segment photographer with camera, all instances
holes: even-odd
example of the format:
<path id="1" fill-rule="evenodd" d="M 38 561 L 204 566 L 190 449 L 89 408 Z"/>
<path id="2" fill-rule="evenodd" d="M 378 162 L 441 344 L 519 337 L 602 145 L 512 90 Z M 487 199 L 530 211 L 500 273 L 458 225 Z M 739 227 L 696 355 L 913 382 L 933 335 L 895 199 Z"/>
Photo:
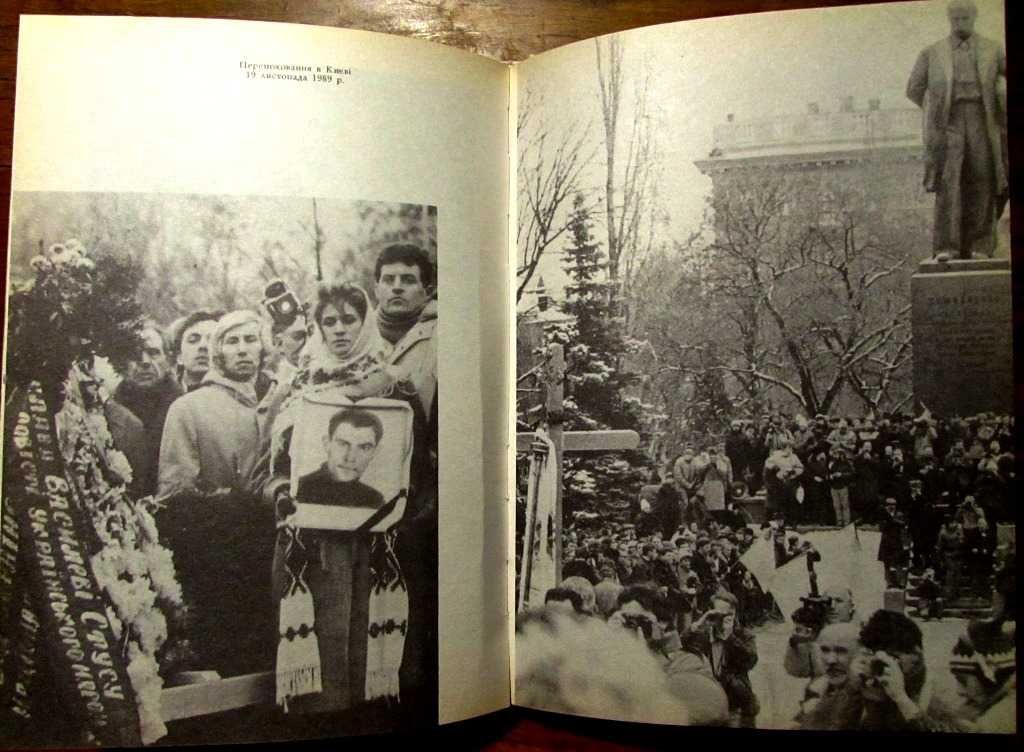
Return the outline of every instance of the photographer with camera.
<path id="1" fill-rule="evenodd" d="M 755 637 L 737 622 L 736 613 L 738 604 L 736 598 L 728 592 L 720 590 L 712 598 L 712 608 L 692 622 L 684 646 L 687 651 L 703 656 L 708 662 L 713 675 L 725 692 L 728 700 L 730 719 L 729 725 L 733 727 L 753 728 L 760 706 L 752 688 L 748 673 L 756 665 L 758 658 Z"/>
<path id="2" fill-rule="evenodd" d="M 270 318 L 273 350 L 276 356 L 275 371 L 278 381 L 290 381 L 299 363 L 299 359 L 306 345 L 309 333 L 307 316 L 305 308 L 283 280 L 275 280 L 266 286 L 262 306 Z"/>
<path id="3" fill-rule="evenodd" d="M 633 585 L 623 590 L 618 596 L 618 608 L 607 620 L 610 625 L 622 627 L 635 634 L 649 645 L 662 636 L 655 610 L 655 602 L 658 597 L 658 593 L 654 588 L 643 585 Z"/>
<path id="4" fill-rule="evenodd" d="M 966 730 L 964 725 L 957 720 L 952 710 L 933 691 L 924 659 L 921 629 L 910 618 L 902 614 L 882 609 L 875 612 L 861 629 L 859 634 L 860 652 L 850 663 L 849 673 L 851 678 L 841 690 L 821 700 L 803 721 L 801 727 L 805 729 L 853 729 L 868 730 L 953 732 Z"/>

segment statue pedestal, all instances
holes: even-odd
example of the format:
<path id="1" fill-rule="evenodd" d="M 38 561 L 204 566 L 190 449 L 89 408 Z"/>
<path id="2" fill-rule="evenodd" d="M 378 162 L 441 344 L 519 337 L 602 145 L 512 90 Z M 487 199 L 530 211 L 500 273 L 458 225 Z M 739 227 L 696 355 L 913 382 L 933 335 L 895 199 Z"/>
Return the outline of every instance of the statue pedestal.
<path id="1" fill-rule="evenodd" d="M 1014 402 L 1012 324 L 1012 292 L 1010 267 L 1008 259 L 984 259 L 978 260 L 923 261 L 911 281 L 914 397 L 938 416 L 968 416 L 989 411 L 1012 414 Z"/>

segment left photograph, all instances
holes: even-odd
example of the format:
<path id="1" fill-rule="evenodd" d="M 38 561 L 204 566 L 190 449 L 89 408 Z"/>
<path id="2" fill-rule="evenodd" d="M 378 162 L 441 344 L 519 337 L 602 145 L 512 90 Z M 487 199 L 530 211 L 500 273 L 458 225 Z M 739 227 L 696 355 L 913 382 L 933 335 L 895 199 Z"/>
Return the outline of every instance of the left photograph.
<path id="1" fill-rule="evenodd" d="M 438 625 L 437 210 L 434 206 L 310 197 L 32 192 L 13 195 L 7 287 L 3 414 L 3 497 L 0 523 L 0 746 L 123 746 L 261 741 L 377 733 L 437 724 L 438 716 Z"/>

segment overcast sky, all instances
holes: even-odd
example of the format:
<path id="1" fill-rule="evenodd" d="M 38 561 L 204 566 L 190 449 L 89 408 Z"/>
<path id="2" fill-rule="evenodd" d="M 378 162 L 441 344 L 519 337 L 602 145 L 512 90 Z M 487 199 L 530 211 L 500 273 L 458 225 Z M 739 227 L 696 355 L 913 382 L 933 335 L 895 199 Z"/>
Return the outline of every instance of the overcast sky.
<path id="1" fill-rule="evenodd" d="M 819 102 L 822 111 L 836 111 L 841 98 L 853 95 L 857 109 L 866 108 L 868 98 L 880 98 L 882 108 L 913 107 L 904 94 L 908 75 L 920 50 L 949 34 L 945 0 L 755 14 L 657 26 L 624 33 L 626 78 L 635 79 L 646 64 L 654 72 L 649 93 L 663 156 L 662 199 L 671 219 L 665 233 L 683 239 L 699 224 L 710 183 L 692 163 L 709 155 L 714 129 L 731 112 L 738 121 L 805 112 L 809 102 Z M 591 124 L 591 136 L 599 150 L 586 182 L 594 189 L 604 184 L 604 151 L 594 42 L 590 40 L 554 50 L 520 65 L 520 92 L 529 87 L 543 94 L 547 119 L 563 126 L 575 119 Z M 1005 21 L 1002 0 L 976 0 L 980 11 L 976 31 L 1003 44 Z M 551 253 L 540 269 L 549 288 L 562 284 L 558 253 Z M 630 123 L 632 91 L 623 98 L 622 124 Z M 595 233 L 603 240 L 605 231 L 601 225 Z"/>

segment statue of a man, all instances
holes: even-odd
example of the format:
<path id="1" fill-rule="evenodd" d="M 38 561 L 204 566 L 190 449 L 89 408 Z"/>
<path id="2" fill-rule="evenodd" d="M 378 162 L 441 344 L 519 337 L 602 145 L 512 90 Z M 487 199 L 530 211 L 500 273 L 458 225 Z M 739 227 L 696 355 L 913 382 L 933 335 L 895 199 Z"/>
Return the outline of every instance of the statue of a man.
<path id="1" fill-rule="evenodd" d="M 933 237 L 935 254 L 946 253 L 955 258 L 991 257 L 995 248 L 995 224 L 1004 209 L 1008 194 L 1005 136 L 1005 103 L 999 90 L 999 78 L 1006 75 L 1005 53 L 999 44 L 973 32 L 978 10 L 972 0 L 951 0 L 948 7 L 951 35 L 922 50 L 907 83 L 907 97 L 924 110 L 923 137 L 926 152 L 925 189 L 936 194 Z"/>

